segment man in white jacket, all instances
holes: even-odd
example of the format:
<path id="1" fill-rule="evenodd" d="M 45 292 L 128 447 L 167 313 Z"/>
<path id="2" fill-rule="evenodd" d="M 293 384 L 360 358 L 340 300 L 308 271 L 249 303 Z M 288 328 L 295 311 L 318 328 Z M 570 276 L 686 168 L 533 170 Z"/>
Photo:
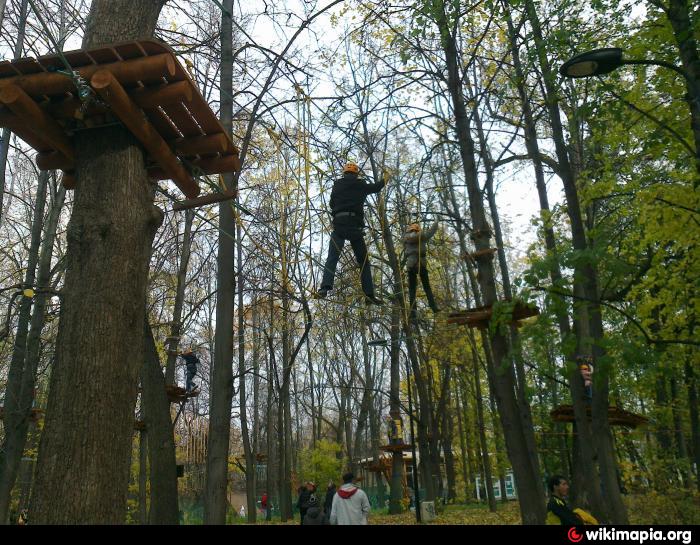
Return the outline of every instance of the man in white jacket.
<path id="1" fill-rule="evenodd" d="M 354 475 L 350 472 L 343 475 L 343 480 L 344 484 L 340 487 L 333 498 L 330 519 L 331 525 L 367 525 L 370 511 L 370 506 L 368 498 L 365 492 L 353 484 Z"/>

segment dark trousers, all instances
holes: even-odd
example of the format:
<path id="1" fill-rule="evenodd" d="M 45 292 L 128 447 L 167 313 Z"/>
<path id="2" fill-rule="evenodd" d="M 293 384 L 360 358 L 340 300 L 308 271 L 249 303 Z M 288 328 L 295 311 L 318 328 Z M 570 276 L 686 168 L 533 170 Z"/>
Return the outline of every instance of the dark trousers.
<path id="1" fill-rule="evenodd" d="M 350 242 L 356 259 L 361 269 L 361 282 L 363 292 L 367 295 L 374 296 L 374 289 L 367 249 L 363 236 L 362 230 L 358 228 L 338 228 L 337 226 L 331 234 L 331 239 L 329 245 L 328 255 L 325 263 L 323 277 L 321 284 L 321 289 L 332 289 L 337 264 L 346 240 Z"/>
<path id="2" fill-rule="evenodd" d="M 192 390 L 193 383 L 193 379 L 196 374 L 197 370 L 196 366 L 192 366 L 188 365 L 186 368 L 186 391 L 189 392 Z"/>
<path id="3" fill-rule="evenodd" d="M 412 315 L 415 312 L 417 284 L 417 277 L 419 274 L 428 303 L 433 312 L 438 312 L 438 308 L 435 302 L 430 285 L 427 268 L 424 264 L 417 267 L 412 267 L 407 269 L 408 277 L 410 306 Z"/>

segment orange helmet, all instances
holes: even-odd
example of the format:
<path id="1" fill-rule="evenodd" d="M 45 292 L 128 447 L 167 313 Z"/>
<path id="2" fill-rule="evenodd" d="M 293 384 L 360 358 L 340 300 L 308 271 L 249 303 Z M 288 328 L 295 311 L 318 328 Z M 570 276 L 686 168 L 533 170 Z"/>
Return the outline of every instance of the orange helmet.
<path id="1" fill-rule="evenodd" d="M 350 161 L 345 164 L 345 165 L 343 169 L 343 173 L 347 173 L 348 172 L 352 173 L 359 174 L 359 168 L 357 164 L 354 162 Z"/>
<path id="2" fill-rule="evenodd" d="M 420 230 L 420 226 L 418 223 L 409 224 L 406 230 L 410 232 L 411 231 L 415 232 L 419 232 Z"/>

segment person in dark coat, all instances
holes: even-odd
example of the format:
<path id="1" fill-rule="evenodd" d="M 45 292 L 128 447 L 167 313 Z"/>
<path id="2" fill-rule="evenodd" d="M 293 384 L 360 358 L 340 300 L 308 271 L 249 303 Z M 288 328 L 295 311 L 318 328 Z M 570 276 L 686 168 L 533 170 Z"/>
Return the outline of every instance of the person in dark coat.
<path id="1" fill-rule="evenodd" d="M 356 259 L 361 268 L 361 284 L 367 303 L 382 304 L 375 294 L 367 250 L 363 235 L 364 225 L 364 203 L 368 195 L 379 192 L 385 185 L 385 181 L 374 183 L 366 183 L 359 178 L 359 166 L 351 161 L 344 166 L 343 177 L 335 181 L 332 189 L 330 202 L 333 230 L 331 234 L 327 259 L 325 263 L 322 281 L 317 295 L 324 299 L 333 287 L 334 278 L 337 265 L 343 247 L 346 240 L 350 242 Z"/>
<path id="2" fill-rule="evenodd" d="M 186 392 L 190 393 L 197 388 L 197 385 L 193 383 L 193 379 L 197 372 L 197 367 L 199 363 L 199 360 L 190 347 L 183 351 L 179 356 L 185 361 L 186 367 Z"/>
<path id="3" fill-rule="evenodd" d="M 299 497 L 297 502 L 297 506 L 299 510 L 300 514 L 300 523 L 303 524 L 304 518 L 306 514 L 307 510 L 309 506 L 309 502 L 311 495 L 315 492 L 316 488 L 315 483 L 308 481 L 310 482 L 306 482 L 304 487 L 300 487 L 299 492 Z"/>
<path id="4" fill-rule="evenodd" d="M 333 498 L 336 493 L 336 486 L 334 482 L 330 481 L 327 488 L 324 500 L 324 516 L 328 524 L 330 519 L 330 515 L 332 507 Z"/>
<path id="5" fill-rule="evenodd" d="M 316 494 L 312 493 L 309 498 L 307 511 L 302 520 L 302 525 L 324 525 L 324 519 L 323 514 L 318 501 Z"/>

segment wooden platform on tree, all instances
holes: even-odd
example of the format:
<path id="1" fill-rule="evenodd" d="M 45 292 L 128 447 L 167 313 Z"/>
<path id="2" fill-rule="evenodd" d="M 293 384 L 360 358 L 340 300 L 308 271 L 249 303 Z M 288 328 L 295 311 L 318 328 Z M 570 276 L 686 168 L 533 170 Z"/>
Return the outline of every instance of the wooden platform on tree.
<path id="1" fill-rule="evenodd" d="M 72 138 L 74 131 L 92 128 L 119 122 L 126 126 L 143 145 L 147 153 L 147 171 L 153 180 L 172 179 L 189 200 L 198 196 L 200 189 L 192 176 L 240 171 L 238 150 L 188 74 L 167 45 L 155 40 L 140 40 L 63 53 L 71 67 L 82 79 L 79 90 L 59 55 L 53 55 L 0 62 L 0 126 L 9 128 L 39 152 L 36 159 L 40 170 L 64 170 L 64 184 L 71 190 L 76 182 L 73 173 L 75 159 Z"/>
<path id="2" fill-rule="evenodd" d="M 189 398 L 196 397 L 200 394 L 200 390 L 197 389 L 187 394 L 186 389 L 178 386 L 170 385 L 165 386 L 168 398 L 171 403 L 179 403 L 185 401 Z"/>
<path id="3" fill-rule="evenodd" d="M 466 325 L 470 327 L 487 329 L 493 313 L 491 306 L 483 306 L 463 311 L 450 313 L 447 318 L 447 324 Z M 530 317 L 539 315 L 539 309 L 535 306 L 530 306 L 517 302 L 513 310 L 511 322 L 517 324 L 519 320 Z"/>
<path id="4" fill-rule="evenodd" d="M 630 427 L 635 428 L 648 423 L 648 418 L 625 410 L 615 406 L 608 407 L 608 420 L 610 425 Z M 572 405 L 561 405 L 549 413 L 554 421 L 568 423 L 575 422 L 574 409 Z M 586 408 L 589 419 L 591 418 L 591 407 Z"/>
<path id="5" fill-rule="evenodd" d="M 396 445 L 384 445 L 379 447 L 379 450 L 390 452 L 394 452 L 411 451 L 413 446 L 406 444 L 398 444 Z"/>
<path id="6" fill-rule="evenodd" d="M 37 408 L 32 408 L 31 411 L 30 419 L 35 422 L 39 421 L 43 416 L 45 412 L 43 409 Z M 4 419 L 4 407 L 0 405 L 0 419 Z"/>

